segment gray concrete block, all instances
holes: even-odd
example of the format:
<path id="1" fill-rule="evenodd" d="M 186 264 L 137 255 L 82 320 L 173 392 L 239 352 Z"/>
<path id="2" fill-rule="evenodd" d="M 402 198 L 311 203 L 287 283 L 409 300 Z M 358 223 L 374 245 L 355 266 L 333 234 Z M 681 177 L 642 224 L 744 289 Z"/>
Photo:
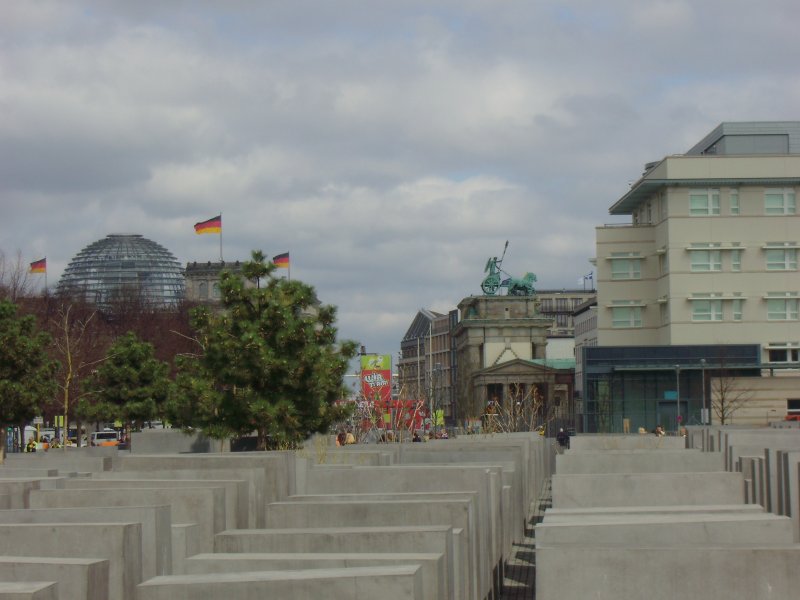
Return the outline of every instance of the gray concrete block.
<path id="1" fill-rule="evenodd" d="M 128 600 L 134 598 L 136 585 L 142 580 L 141 555 L 141 525 L 137 523 L 70 523 L 52 524 L 0 524 L 0 548 L 11 548 L 15 556 L 44 557 L 68 557 L 105 559 L 109 561 L 109 598 L 113 600 Z"/>
<path id="2" fill-rule="evenodd" d="M 147 579 L 154 576 L 172 574 L 172 546 L 170 533 L 171 511 L 168 505 L 142 506 L 67 508 L 28 509 L 16 509 L 0 511 L 0 523 L 14 524 L 35 523 L 43 524 L 52 523 L 141 523 L 142 544 L 141 561 L 143 578 Z"/>
<path id="3" fill-rule="evenodd" d="M 241 453 L 158 455 L 121 454 L 114 458 L 113 471 L 164 471 L 218 469 L 228 470 L 237 469 L 258 469 L 264 474 L 263 495 L 260 505 L 285 499 L 293 491 L 293 473 L 290 477 L 289 465 L 294 459 L 294 454 L 287 452 L 243 452 Z M 241 478 L 230 470 L 232 477 Z"/>
<path id="4" fill-rule="evenodd" d="M 334 600 L 361 598 L 406 598 L 410 600 L 422 600 L 421 568 L 415 564 L 402 566 L 360 567 L 337 569 L 319 569 L 307 571 L 269 571 L 159 577 L 139 585 L 139 600 L 178 600 L 190 598 L 194 600 L 216 600 L 224 598 L 233 600 L 255 598 L 282 600 L 289 598 L 324 598 Z"/>
<path id="5" fill-rule="evenodd" d="M 569 508 L 611 506 L 659 506 L 687 504 L 729 504 L 744 503 L 742 487 L 743 478 L 740 473 L 716 472 L 712 473 L 608 474 L 598 475 L 585 474 L 571 475 L 553 475 L 552 480 L 552 492 L 553 506 L 559 508 Z"/>
<path id="6" fill-rule="evenodd" d="M 499 468 L 472 466 L 449 465 L 432 467 L 420 466 L 358 467 L 340 470 L 319 467 L 310 469 L 307 476 L 307 494 L 370 493 L 418 492 L 473 491 L 478 493 L 478 512 L 488 514 L 493 521 L 491 525 L 491 546 L 494 550 L 493 562 L 499 562 L 510 548 L 510 544 L 504 548 L 503 528 L 507 526 L 507 515 L 502 514 L 501 497 L 501 483 L 498 477 Z"/>
<path id="7" fill-rule="evenodd" d="M 37 478 L 56 477 L 60 475 L 59 469 L 55 468 L 36 468 L 34 467 L 28 468 L 21 466 L 15 467 L 11 467 L 5 464 L 0 464 L 0 478 Z"/>
<path id="8" fill-rule="evenodd" d="M 775 544 L 791 544 L 793 540 L 789 519 L 762 512 L 753 514 L 661 514 L 633 515 L 602 521 L 577 517 L 572 521 L 551 522 L 546 520 L 535 527 L 537 550 L 554 545 L 576 544 L 582 546 L 618 546 L 637 547 L 657 544 L 667 547 L 680 547 L 700 545 Z"/>
<path id="9" fill-rule="evenodd" d="M 234 481 L 238 483 L 238 492 L 236 502 L 231 499 L 226 499 L 226 505 L 238 506 L 237 528 L 255 527 L 259 526 L 256 521 L 257 513 L 261 520 L 260 527 L 263 527 L 263 514 L 265 486 L 264 469 L 230 469 L 198 469 L 137 471 L 133 470 L 117 471 L 111 471 L 93 474 L 93 478 L 107 480 L 132 479 L 167 481 L 203 481 L 212 483 L 218 481 Z"/>
<path id="10" fill-rule="evenodd" d="M 440 466 L 451 466 L 456 465 L 491 468 L 496 472 L 498 468 L 503 470 L 500 474 L 502 486 L 508 486 L 509 508 L 503 515 L 509 515 L 506 525 L 510 527 L 509 531 L 514 541 L 520 541 L 524 535 L 527 508 L 533 499 L 527 492 L 527 484 L 524 472 L 520 470 L 519 461 L 496 459 L 493 463 L 486 460 L 478 461 L 477 458 L 487 458 L 478 452 L 444 452 L 440 454 L 432 450 L 428 452 L 420 452 L 407 451 L 401 457 L 406 465 L 427 466 L 433 468 Z M 430 446 L 434 443 L 428 443 L 423 446 Z M 458 458 L 463 454 L 463 460 Z M 469 460 L 471 454 L 474 460 Z"/>
<path id="11" fill-rule="evenodd" d="M 135 454 L 163 454 L 186 453 L 199 453 L 222 452 L 231 450 L 229 440 L 214 440 L 196 432 L 188 434 L 178 429 L 158 428 L 160 429 L 148 429 L 131 433 L 130 453 Z"/>
<path id="12" fill-rule="evenodd" d="M 351 527 L 347 528 L 333 527 L 310 529 L 273 529 L 226 531 L 215 536 L 215 553 L 352 553 L 375 554 L 412 553 L 416 552 L 442 554 L 448 565 L 459 564 L 461 560 L 457 553 L 458 540 L 452 528 L 447 526 L 409 526 L 405 527 Z M 466 598 L 466 591 L 459 588 L 460 575 L 449 569 L 447 581 L 447 597 L 455 600 Z"/>
<path id="13" fill-rule="evenodd" d="M 109 561 L 101 559 L 77 558 L 0 556 L 0 581 L 56 581 L 60 598 L 73 600 L 107 600 L 109 593 Z"/>
<path id="14" fill-rule="evenodd" d="M 118 489 L 141 488 L 181 488 L 204 487 L 218 487 L 225 490 L 225 528 L 245 528 L 248 524 L 247 485 L 246 481 L 229 479 L 225 480 L 207 479 L 181 480 L 168 479 L 107 477 L 108 473 L 102 473 L 98 477 L 64 480 L 64 489 Z"/>
<path id="15" fill-rule="evenodd" d="M 0 582 L 0 600 L 59 600 L 57 583 L 48 581 L 42 582 L 32 582 Z"/>
<path id="16" fill-rule="evenodd" d="M 398 565 L 419 564 L 422 570 L 422 597 L 426 600 L 439 600 L 447 597 L 446 587 L 447 571 L 443 554 L 427 553 L 384 553 L 369 554 L 347 553 L 327 553 L 307 554 L 303 553 L 255 554 L 237 553 L 239 554 L 201 554 L 188 558 L 185 563 L 185 574 L 228 573 L 248 571 L 280 571 Z"/>
<path id="17" fill-rule="evenodd" d="M 670 548 L 663 547 L 609 548 L 567 546 L 553 547 L 537 551 L 536 598 L 591 598 L 595 600 L 673 600 L 679 598 L 701 598 L 705 600 L 747 600 L 773 598 L 787 599 L 796 597 L 800 584 L 800 570 L 796 567 L 800 560 L 800 545 L 780 547 L 713 546 Z"/>
<path id="18" fill-rule="evenodd" d="M 193 522 L 198 524 L 201 534 L 203 551 L 209 551 L 213 544 L 213 535 L 225 528 L 225 489 L 215 487 L 207 488 L 191 487 L 193 488 L 144 488 L 89 490 L 84 489 L 33 491 L 30 498 L 32 508 L 107 506 L 123 506 L 160 505 L 167 504 L 171 506 L 172 521 L 184 523 Z"/>
<path id="19" fill-rule="evenodd" d="M 676 436 L 667 436 L 663 437 L 650 434 L 580 434 L 570 438 L 570 451 L 595 451 L 618 450 L 632 450 L 636 449 L 653 450 L 682 449 L 686 447 L 686 439 Z"/>
<path id="20" fill-rule="evenodd" d="M 274 503 L 267 506 L 267 528 L 318 528 L 335 524 L 339 527 L 363 526 L 448 525 L 462 530 L 460 553 L 463 561 L 457 571 L 465 576 L 464 581 L 474 599 L 484 598 L 492 592 L 491 574 L 495 566 L 481 549 L 480 538 L 477 527 L 474 505 L 470 500 L 448 500 L 436 499 L 414 500 L 407 499 L 378 501 L 362 500 L 315 502 L 292 502 Z"/>
<path id="21" fill-rule="evenodd" d="M 199 525 L 195 523 L 179 523 L 171 525 L 172 554 L 172 563 L 173 569 L 170 574 L 184 574 L 186 559 L 204 551 L 201 536 Z"/>
<path id="22" fill-rule="evenodd" d="M 665 450 L 657 452 L 649 451 L 641 452 L 612 450 L 601 452 L 569 452 L 556 456 L 556 473 L 560 475 L 573 474 L 634 473 L 669 473 L 725 471 L 723 457 L 716 453 L 705 453 L 695 450 Z"/>
<path id="23" fill-rule="evenodd" d="M 46 489 L 56 489 L 62 486 L 63 479 L 57 478 L 38 478 L 34 479 L 28 478 L 20 478 L 16 479 L 6 478 L 0 480 L 0 494 L 9 496 L 9 508 L 28 508 L 30 493 L 33 490 Z"/>
<path id="24" fill-rule="evenodd" d="M 723 514 L 744 515 L 761 514 L 765 511 L 761 506 L 753 504 L 740 504 L 736 505 L 684 505 L 662 506 L 626 506 L 578 508 L 547 508 L 543 522 L 553 523 L 562 522 L 572 522 L 578 519 L 585 520 L 595 520 L 605 522 L 615 520 L 627 520 L 638 516 L 647 517 L 651 515 L 718 515 Z"/>
<path id="25" fill-rule="evenodd" d="M 6 466 L 14 468 L 21 468 L 54 469 L 81 472 L 93 472 L 111 470 L 112 456 L 91 456 L 89 447 L 58 452 L 17 453 L 6 455 Z"/>
<path id="26" fill-rule="evenodd" d="M 794 542 L 800 542 L 800 452 L 794 451 L 782 452 L 782 461 L 785 466 L 785 473 L 782 482 L 784 500 L 785 514 L 791 519 L 794 538 Z"/>

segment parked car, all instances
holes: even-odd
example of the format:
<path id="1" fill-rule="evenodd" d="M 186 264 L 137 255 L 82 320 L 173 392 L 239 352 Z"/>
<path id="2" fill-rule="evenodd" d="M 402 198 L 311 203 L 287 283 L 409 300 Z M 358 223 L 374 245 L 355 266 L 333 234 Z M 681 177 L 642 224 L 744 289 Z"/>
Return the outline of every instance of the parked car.
<path id="1" fill-rule="evenodd" d="M 114 430 L 108 429 L 91 433 L 90 440 L 90 446 L 119 446 L 119 440 L 117 432 Z"/>

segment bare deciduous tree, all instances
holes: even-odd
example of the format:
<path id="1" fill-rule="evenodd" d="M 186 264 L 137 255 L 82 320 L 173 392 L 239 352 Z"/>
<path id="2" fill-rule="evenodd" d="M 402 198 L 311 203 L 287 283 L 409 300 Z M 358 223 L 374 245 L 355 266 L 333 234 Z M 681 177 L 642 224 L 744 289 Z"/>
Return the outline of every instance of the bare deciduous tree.
<path id="1" fill-rule="evenodd" d="M 0 299 L 6 299 L 15 303 L 22 297 L 29 296 L 32 291 L 32 283 L 28 268 L 23 260 L 21 250 L 18 250 L 14 258 L 9 258 L 2 249 L 0 252 Z"/>
<path id="2" fill-rule="evenodd" d="M 738 410 L 753 397 L 753 391 L 746 386 L 746 382 L 744 378 L 734 376 L 723 368 L 719 373 L 714 376 L 711 381 L 711 401 L 712 409 L 718 420 L 719 424 L 723 425 L 728 424 L 734 414 Z"/>
<path id="3" fill-rule="evenodd" d="M 64 421 L 64 439 L 65 447 L 69 432 L 69 415 L 71 406 L 77 401 L 80 380 L 90 367 L 105 358 L 95 356 L 97 345 L 94 339 L 97 332 L 90 327 L 97 314 L 96 310 L 83 304 L 77 307 L 69 302 L 58 305 L 55 318 L 50 322 L 54 347 L 61 366 L 57 383 L 62 395 L 62 405 Z M 80 423 L 76 428 L 77 446 L 81 445 Z"/>
<path id="4" fill-rule="evenodd" d="M 508 385 L 509 392 L 505 401 L 491 401 L 484 416 L 484 430 L 489 433 L 503 433 L 519 431 L 532 431 L 545 425 L 553 419 L 555 408 L 547 403 L 544 396 L 537 385 L 526 386 L 519 383 Z"/>

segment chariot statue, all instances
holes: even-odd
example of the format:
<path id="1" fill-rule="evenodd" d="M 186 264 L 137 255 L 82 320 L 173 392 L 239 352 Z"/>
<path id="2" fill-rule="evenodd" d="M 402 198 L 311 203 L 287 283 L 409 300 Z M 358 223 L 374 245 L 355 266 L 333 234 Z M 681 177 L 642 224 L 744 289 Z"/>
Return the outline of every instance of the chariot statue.
<path id="1" fill-rule="evenodd" d="M 506 241 L 502 256 L 498 259 L 497 257 L 490 257 L 487 262 L 483 272 L 488 273 L 481 284 L 481 288 L 485 295 L 494 296 L 504 286 L 507 290 L 507 295 L 516 296 L 531 296 L 535 295 L 535 291 L 534 284 L 537 280 L 536 275 L 530 272 L 526 273 L 522 278 L 515 278 L 502 270 L 502 264 L 508 245 L 508 241 Z M 502 275 L 506 276 L 504 279 Z"/>

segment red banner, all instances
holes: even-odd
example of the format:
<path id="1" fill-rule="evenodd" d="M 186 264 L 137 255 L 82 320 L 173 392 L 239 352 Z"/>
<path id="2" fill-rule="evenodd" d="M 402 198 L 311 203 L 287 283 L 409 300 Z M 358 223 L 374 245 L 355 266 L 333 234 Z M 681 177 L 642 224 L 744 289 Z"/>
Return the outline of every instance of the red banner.
<path id="1" fill-rule="evenodd" d="M 391 355 L 363 355 L 361 358 L 361 375 L 362 393 L 365 399 L 373 401 L 380 400 L 378 401 L 386 402 L 391 400 Z"/>

